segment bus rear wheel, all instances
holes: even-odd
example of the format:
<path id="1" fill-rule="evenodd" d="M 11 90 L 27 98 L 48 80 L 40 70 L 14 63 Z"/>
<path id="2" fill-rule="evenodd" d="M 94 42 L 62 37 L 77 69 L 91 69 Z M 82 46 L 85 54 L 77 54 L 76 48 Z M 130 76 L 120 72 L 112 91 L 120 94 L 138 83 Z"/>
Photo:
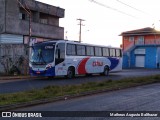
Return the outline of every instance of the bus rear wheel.
<path id="1" fill-rule="evenodd" d="M 110 67 L 106 66 L 105 65 L 103 75 L 108 76 L 109 74 L 109 68 Z"/>
<path id="2" fill-rule="evenodd" d="M 73 78 L 74 78 L 75 75 L 74 68 L 70 67 L 69 66 L 66 77 L 70 79 Z"/>

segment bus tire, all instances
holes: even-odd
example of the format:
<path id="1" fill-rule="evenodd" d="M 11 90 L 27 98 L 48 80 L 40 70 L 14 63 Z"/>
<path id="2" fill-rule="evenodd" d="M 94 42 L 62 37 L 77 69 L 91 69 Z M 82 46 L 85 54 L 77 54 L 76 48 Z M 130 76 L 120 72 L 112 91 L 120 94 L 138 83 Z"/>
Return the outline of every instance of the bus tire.
<path id="1" fill-rule="evenodd" d="M 109 74 L 109 68 L 110 67 L 106 66 L 105 65 L 103 75 L 108 76 Z"/>
<path id="2" fill-rule="evenodd" d="M 70 79 L 73 78 L 74 78 L 75 74 L 75 72 L 74 67 L 69 67 L 67 71 L 67 73 L 66 77 Z"/>
<path id="3" fill-rule="evenodd" d="M 55 77 L 51 76 L 46 77 L 50 80 L 51 80 Z"/>
<path id="4" fill-rule="evenodd" d="M 87 73 L 86 76 L 92 76 L 92 74 L 91 73 Z"/>

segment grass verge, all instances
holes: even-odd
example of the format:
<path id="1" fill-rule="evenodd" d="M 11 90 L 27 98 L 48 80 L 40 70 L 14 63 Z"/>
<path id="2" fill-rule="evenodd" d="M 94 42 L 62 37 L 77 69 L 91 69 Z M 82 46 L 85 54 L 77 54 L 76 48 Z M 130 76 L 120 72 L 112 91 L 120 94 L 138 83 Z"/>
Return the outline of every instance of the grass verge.
<path id="1" fill-rule="evenodd" d="M 47 99 L 53 99 L 62 96 L 71 95 L 75 95 L 84 94 L 87 92 L 99 91 L 103 90 L 104 91 L 108 91 L 122 89 L 131 87 L 136 86 L 147 84 L 160 82 L 160 75 L 157 75 L 153 76 L 144 77 L 136 78 L 130 78 L 119 80 L 108 80 L 101 82 L 92 82 L 76 85 L 58 86 L 48 86 L 42 89 L 37 89 L 29 91 L 23 92 L 14 93 L 10 94 L 1 94 L 0 97 L 0 106 L 16 104 L 19 104 L 33 101 Z"/>

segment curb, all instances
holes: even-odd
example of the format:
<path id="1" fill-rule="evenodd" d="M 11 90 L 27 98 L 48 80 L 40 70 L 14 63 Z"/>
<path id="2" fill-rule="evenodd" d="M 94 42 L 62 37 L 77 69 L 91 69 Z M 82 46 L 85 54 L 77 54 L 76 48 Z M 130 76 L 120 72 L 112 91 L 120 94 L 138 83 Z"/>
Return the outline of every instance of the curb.
<path id="1" fill-rule="evenodd" d="M 17 80 L 35 80 L 33 79 L 37 80 L 35 79 L 41 79 L 43 78 L 41 77 L 37 77 L 31 76 L 18 76 L 12 77 L 14 76 L 10 76 L 6 77 L 0 77 L 0 81 L 11 80 L 11 81 L 14 80 L 12 81 Z M 44 79 L 46 79 L 46 77 L 43 77 Z"/>

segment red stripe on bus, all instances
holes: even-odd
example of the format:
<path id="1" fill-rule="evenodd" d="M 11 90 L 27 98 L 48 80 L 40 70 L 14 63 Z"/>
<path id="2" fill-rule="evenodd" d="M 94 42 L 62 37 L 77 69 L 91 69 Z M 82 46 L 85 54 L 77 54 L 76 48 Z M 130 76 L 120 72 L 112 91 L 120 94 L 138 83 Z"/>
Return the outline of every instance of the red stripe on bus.
<path id="1" fill-rule="evenodd" d="M 86 58 L 84 58 L 80 63 L 78 67 L 78 74 L 86 74 L 87 73 L 85 67 L 87 62 L 90 57 Z"/>

